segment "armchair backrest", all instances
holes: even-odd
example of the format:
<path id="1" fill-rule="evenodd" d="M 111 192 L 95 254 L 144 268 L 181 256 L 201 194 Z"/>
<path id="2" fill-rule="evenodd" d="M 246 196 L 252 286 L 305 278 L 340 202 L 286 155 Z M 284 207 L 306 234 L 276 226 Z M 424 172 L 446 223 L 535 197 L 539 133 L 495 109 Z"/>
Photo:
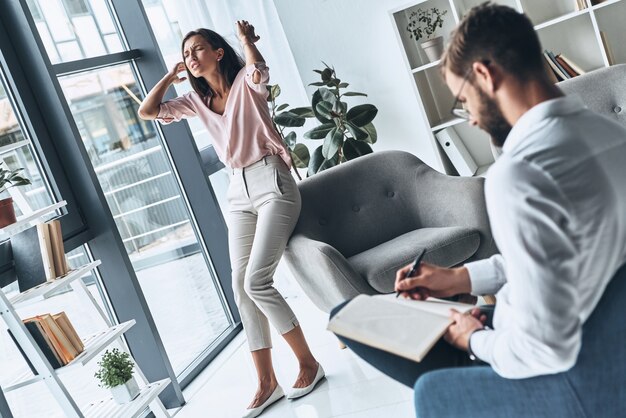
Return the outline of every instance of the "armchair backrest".
<path id="1" fill-rule="evenodd" d="M 617 121 L 626 127 L 626 64 L 620 64 L 605 68 L 599 69 L 589 73 L 558 83 L 558 86 L 567 94 L 577 95 L 588 108 L 594 111 Z"/>
<path id="2" fill-rule="evenodd" d="M 346 258 L 383 243 L 410 231 L 423 227 L 467 226 L 476 228 L 481 234 L 481 247 L 474 257 L 483 258 L 496 252 L 490 232 L 483 196 L 483 179 L 452 177 L 438 173 L 413 155 L 402 151 L 383 151 L 364 156 L 306 179 L 299 184 L 302 197 L 302 211 L 294 233 L 331 245 Z"/>

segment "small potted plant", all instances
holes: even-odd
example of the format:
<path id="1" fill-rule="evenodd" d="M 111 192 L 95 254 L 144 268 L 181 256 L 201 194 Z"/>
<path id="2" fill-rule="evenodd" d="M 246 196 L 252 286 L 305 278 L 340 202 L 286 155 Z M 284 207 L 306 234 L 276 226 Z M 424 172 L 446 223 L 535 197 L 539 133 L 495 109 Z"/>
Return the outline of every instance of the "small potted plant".
<path id="1" fill-rule="evenodd" d="M 134 364 L 129 354 L 115 348 L 111 350 L 106 350 L 101 360 L 98 364 L 100 366 L 99 370 L 95 373 L 95 377 L 100 380 L 100 387 L 109 388 L 115 401 L 119 404 L 123 404 L 132 401 L 139 393 L 139 387 L 133 375 L 133 368 Z"/>
<path id="2" fill-rule="evenodd" d="M 410 33 L 410 38 L 415 40 L 416 42 L 422 39 L 426 40 L 420 44 L 422 48 L 431 62 L 439 59 L 443 51 L 443 37 L 439 36 L 432 38 L 438 28 L 442 28 L 443 24 L 443 18 L 446 14 L 448 10 L 442 10 L 434 7 L 424 10 L 420 8 L 411 12 L 406 30 Z"/>
<path id="3" fill-rule="evenodd" d="M 3 167 L 4 162 L 0 162 L 0 196 L 8 189 L 12 187 L 31 184 L 30 180 L 20 175 L 23 168 L 19 168 L 15 170 L 10 170 Z M 11 224 L 16 222 L 16 218 L 13 204 L 13 200 L 10 196 L 0 200 L 0 228 L 3 228 Z"/>

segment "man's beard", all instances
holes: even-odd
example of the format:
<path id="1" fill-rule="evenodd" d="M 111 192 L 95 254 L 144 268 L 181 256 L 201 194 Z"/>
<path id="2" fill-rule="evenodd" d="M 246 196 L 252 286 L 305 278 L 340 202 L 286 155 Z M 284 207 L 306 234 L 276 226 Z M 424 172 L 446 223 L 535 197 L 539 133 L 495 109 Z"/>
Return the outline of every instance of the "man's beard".
<path id="1" fill-rule="evenodd" d="M 488 96 L 482 90 L 478 89 L 480 104 L 478 117 L 480 121 L 479 127 L 486 131 L 490 135 L 493 144 L 499 147 L 503 146 L 512 127 L 505 119 L 496 101 Z"/>

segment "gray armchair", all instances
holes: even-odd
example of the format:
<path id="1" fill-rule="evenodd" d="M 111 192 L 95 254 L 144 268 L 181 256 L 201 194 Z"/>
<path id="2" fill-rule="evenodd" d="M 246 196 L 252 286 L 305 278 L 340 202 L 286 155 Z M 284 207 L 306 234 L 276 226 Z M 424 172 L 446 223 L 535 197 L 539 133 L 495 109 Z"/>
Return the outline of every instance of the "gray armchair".
<path id="1" fill-rule="evenodd" d="M 327 312 L 342 301 L 362 293 L 371 294 L 392 292 L 397 269 L 411 262 L 423 246 L 427 249 L 424 261 L 444 266 L 454 266 L 472 260 L 486 258 L 497 252 L 490 230 L 483 195 L 483 179 L 446 176 L 432 169 L 412 154 L 399 151 L 387 151 L 370 154 L 304 180 L 299 185 L 302 196 L 302 211 L 285 253 L 285 259 L 294 276 L 305 292 L 319 308 Z"/>
<path id="2" fill-rule="evenodd" d="M 557 85 L 567 94 L 577 95 L 588 108 L 596 112 L 615 120 L 626 126 L 626 64 L 620 64 L 605 68 L 599 69 L 583 75 L 567 80 L 561 82 Z"/>

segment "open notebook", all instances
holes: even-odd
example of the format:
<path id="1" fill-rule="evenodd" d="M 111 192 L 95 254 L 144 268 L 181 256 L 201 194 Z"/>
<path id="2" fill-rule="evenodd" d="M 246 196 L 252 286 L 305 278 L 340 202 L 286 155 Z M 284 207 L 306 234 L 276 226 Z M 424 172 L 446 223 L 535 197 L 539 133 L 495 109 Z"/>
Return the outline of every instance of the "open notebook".
<path id="1" fill-rule="evenodd" d="M 433 298 L 422 301 L 396 299 L 394 294 L 388 295 L 359 295 L 347 304 L 328 324 L 328 330 L 345 337 L 395 354 L 415 361 L 420 362 L 437 341 L 441 338 L 450 324 L 450 309 L 453 308 L 461 312 L 467 312 L 476 306 L 472 305 L 450 302 Z"/>

